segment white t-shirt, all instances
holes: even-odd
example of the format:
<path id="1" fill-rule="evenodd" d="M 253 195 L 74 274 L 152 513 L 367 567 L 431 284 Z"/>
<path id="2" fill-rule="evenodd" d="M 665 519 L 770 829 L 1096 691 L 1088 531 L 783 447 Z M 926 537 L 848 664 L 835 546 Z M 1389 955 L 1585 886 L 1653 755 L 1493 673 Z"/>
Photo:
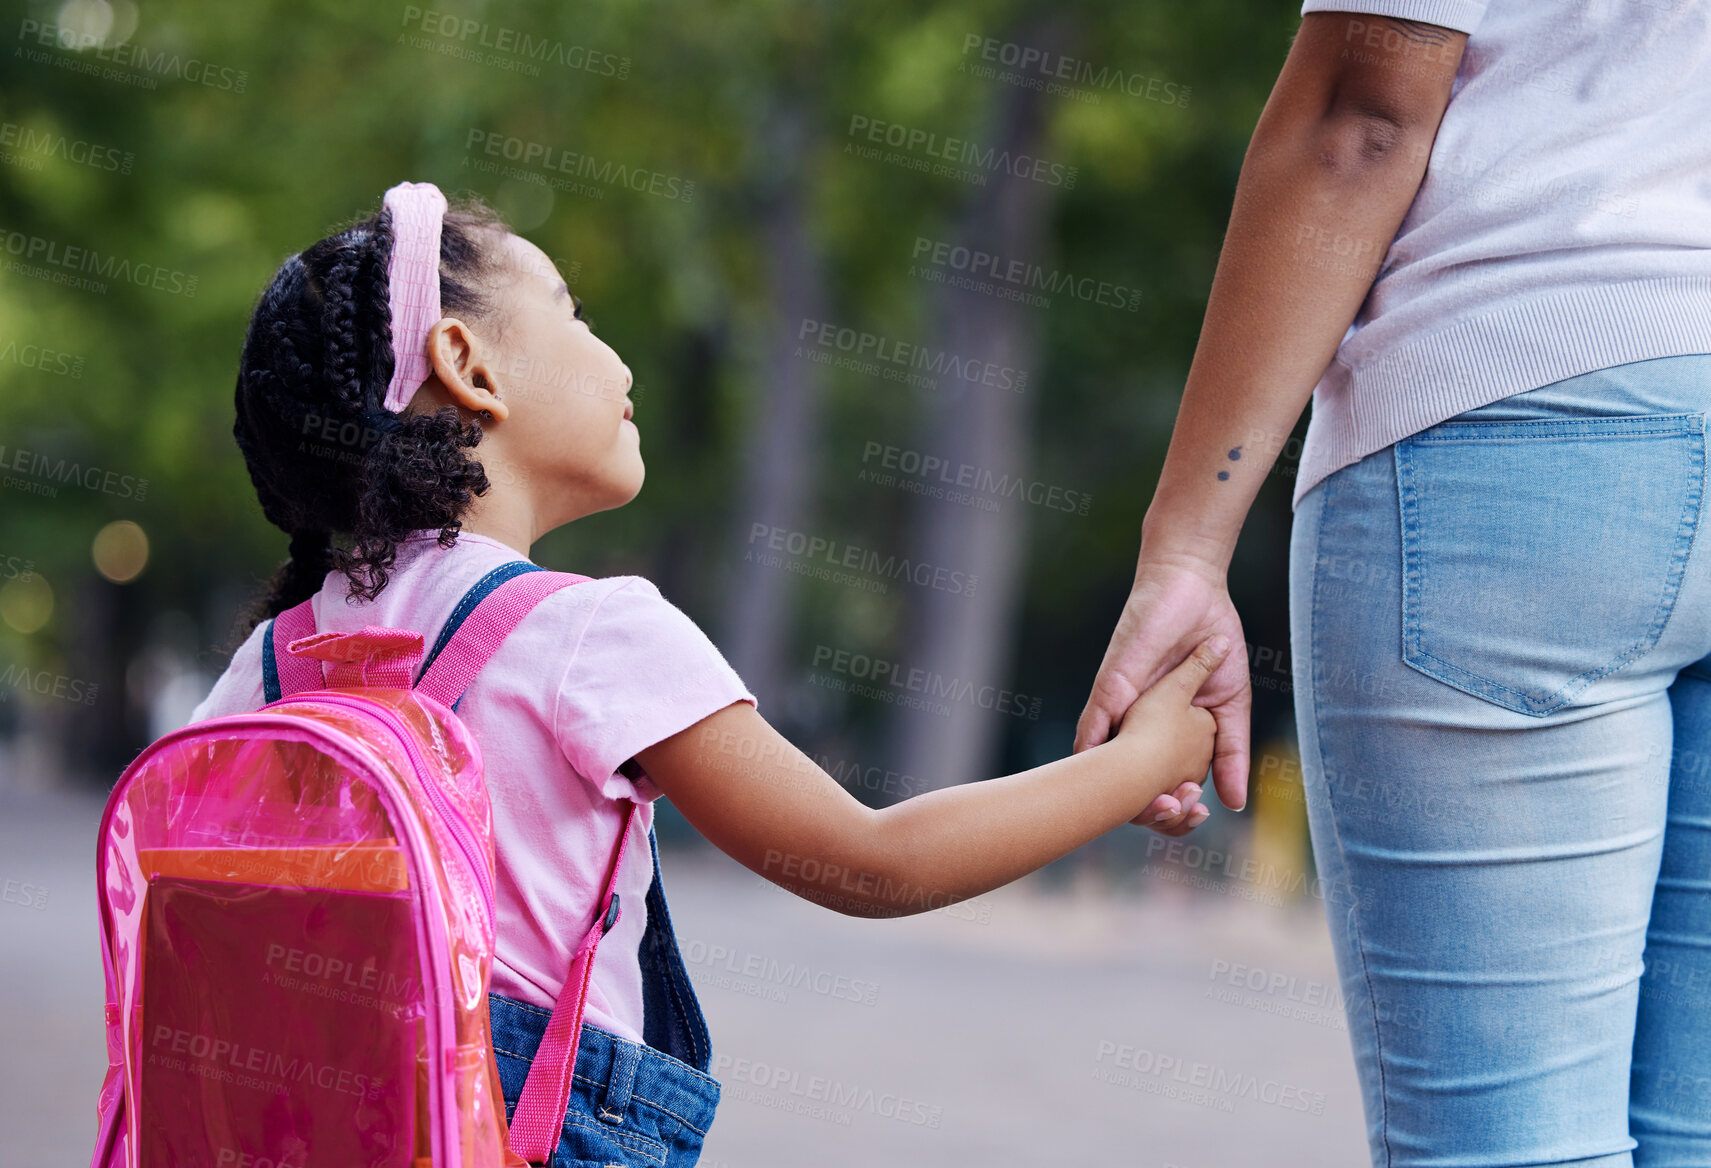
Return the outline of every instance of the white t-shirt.
<path id="1" fill-rule="evenodd" d="M 1425 22 L 1470 33 L 1421 187 L 1387 252 L 1381 274 L 1316 390 L 1292 503 L 1330 473 L 1442 420 L 1501 398 L 1596 369 L 1668 356 L 1711 352 L 1711 2 L 1693 0 L 1306 0 L 1301 12 L 1341 11 Z M 1406 64 L 1409 60 L 1377 20 L 1353 33 L 1346 51 Z M 1338 239 L 1298 240 L 1304 263 L 1338 263 Z"/>
<path id="2" fill-rule="evenodd" d="M 642 1042 L 643 1004 L 638 952 L 647 918 L 645 898 L 653 873 L 648 836 L 657 789 L 643 774 L 634 782 L 617 769 L 639 752 L 735 702 L 756 700 L 705 634 L 643 577 L 619 576 L 573 585 L 548 596 L 508 637 L 466 692 L 457 712 L 481 748 L 493 811 L 496 864 L 496 953 L 490 988 L 499 993 L 551 1009 L 569 971 L 577 945 L 591 923 L 622 822 L 622 798 L 640 802 L 618 879 L 621 919 L 600 944 L 583 1020 L 631 1041 Z M 402 542 L 390 581 L 373 602 L 349 604 L 343 574 L 332 573 L 312 603 L 318 632 L 356 632 L 366 625 L 412 629 L 432 643 L 464 592 L 494 568 L 526 557 L 496 540 L 464 532 L 450 550 L 439 547 L 433 533 Z M 191 720 L 255 710 L 263 705 L 263 624 L 246 640 Z"/>

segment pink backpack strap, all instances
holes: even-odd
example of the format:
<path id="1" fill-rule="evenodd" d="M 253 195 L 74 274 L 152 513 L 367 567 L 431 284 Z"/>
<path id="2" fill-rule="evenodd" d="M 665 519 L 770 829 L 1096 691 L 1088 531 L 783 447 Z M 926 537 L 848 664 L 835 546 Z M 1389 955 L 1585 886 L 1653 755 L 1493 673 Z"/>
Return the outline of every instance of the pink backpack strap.
<path id="1" fill-rule="evenodd" d="M 274 617 L 263 647 L 264 663 L 264 700 L 269 703 L 307 691 L 325 687 L 320 661 L 288 653 L 288 646 L 294 641 L 315 635 L 316 629 L 311 600 L 306 600 Z"/>
<path id="2" fill-rule="evenodd" d="M 637 803 L 628 799 L 619 840 L 606 877 L 598 914 L 579 946 L 527 1075 L 507 1131 L 510 1149 L 531 1164 L 545 1165 L 559 1144 L 569 1100 L 584 1011 L 595 956 L 601 939 L 619 921 L 621 911 L 615 885 L 637 810 Z"/>
<path id="3" fill-rule="evenodd" d="M 499 568 L 470 590 L 453 614 L 415 687 L 417 691 L 452 708 L 509 634 L 546 597 L 563 588 L 586 581 L 590 577 L 548 571 L 523 562 Z"/>

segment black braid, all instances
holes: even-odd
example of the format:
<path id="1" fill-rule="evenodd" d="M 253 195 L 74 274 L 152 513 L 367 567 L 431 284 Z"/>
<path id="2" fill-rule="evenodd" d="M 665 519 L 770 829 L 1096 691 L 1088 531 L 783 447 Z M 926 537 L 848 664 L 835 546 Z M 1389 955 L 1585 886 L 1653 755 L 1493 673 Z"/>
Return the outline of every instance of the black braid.
<path id="1" fill-rule="evenodd" d="M 478 424 L 462 422 L 455 408 L 401 417 L 384 410 L 383 400 L 393 369 L 386 272 L 392 241 L 390 213 L 383 210 L 286 259 L 260 297 L 246 333 L 236 385 L 234 434 L 266 518 L 290 536 L 290 558 L 273 577 L 267 594 L 248 615 L 246 629 L 312 596 L 335 567 L 347 576 L 349 597 L 372 600 L 387 584 L 399 541 L 413 531 L 438 528 L 442 545 L 454 542 L 469 504 L 489 486 L 482 466 L 468 454 L 482 439 Z M 506 228 L 501 218 L 475 196 L 465 196 L 443 217 L 440 255 L 442 310 L 475 320 L 491 318 L 494 309 L 485 291 L 501 266 L 492 242 Z"/>
<path id="2" fill-rule="evenodd" d="M 277 576 L 269 603 L 278 605 L 275 614 L 310 598 L 321 588 L 326 574 L 333 566 L 333 547 L 330 532 L 299 531 L 291 536 L 289 551 L 289 559 Z"/>

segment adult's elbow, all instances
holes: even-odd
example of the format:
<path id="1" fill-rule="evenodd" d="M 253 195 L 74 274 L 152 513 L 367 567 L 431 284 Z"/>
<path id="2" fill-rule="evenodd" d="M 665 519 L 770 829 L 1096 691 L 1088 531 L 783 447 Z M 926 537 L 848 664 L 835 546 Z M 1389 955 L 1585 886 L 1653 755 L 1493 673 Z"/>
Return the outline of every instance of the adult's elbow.
<path id="1" fill-rule="evenodd" d="M 1305 128 L 1318 163 L 1332 173 L 1360 175 L 1383 168 L 1423 164 L 1454 90 L 1454 80 L 1467 39 L 1466 34 L 1430 25 L 1333 12 L 1316 12 L 1306 15 L 1268 106 L 1267 116 L 1275 115 L 1278 134 L 1293 148 Z"/>
<path id="2" fill-rule="evenodd" d="M 1315 135 L 1315 161 L 1330 176 L 1358 178 L 1398 166 L 1419 164 L 1428 152 L 1437 127 L 1437 121 L 1369 107 L 1335 107 L 1327 112 Z"/>

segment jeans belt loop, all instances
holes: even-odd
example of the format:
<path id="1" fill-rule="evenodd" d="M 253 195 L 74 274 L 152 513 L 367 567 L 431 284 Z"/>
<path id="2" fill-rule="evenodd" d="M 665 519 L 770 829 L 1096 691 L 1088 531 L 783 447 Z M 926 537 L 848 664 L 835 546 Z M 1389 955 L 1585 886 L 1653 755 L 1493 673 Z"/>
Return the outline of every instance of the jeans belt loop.
<path id="1" fill-rule="evenodd" d="M 598 1115 L 602 1121 L 616 1125 L 622 1124 L 629 1106 L 641 1053 L 640 1047 L 634 1043 L 620 1040 L 613 1043 L 612 1063 L 603 1094 L 598 1104 Z"/>

